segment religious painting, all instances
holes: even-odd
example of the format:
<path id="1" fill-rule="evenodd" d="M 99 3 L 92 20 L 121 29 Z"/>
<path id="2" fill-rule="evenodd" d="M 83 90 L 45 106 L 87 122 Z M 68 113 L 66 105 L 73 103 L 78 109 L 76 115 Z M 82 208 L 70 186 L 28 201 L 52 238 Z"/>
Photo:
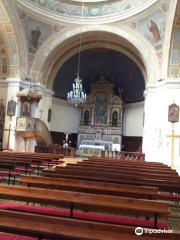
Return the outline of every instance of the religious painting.
<path id="1" fill-rule="evenodd" d="M 33 123 L 30 119 L 27 123 L 27 128 L 28 130 L 32 130 L 33 128 Z"/>
<path id="2" fill-rule="evenodd" d="M 53 33 L 52 28 L 52 26 L 45 23 L 32 18 L 28 16 L 23 22 L 25 31 L 28 44 L 28 49 L 29 53 L 34 54 L 35 54 L 38 49 L 42 44 L 42 43 L 46 41 L 49 36 Z"/>
<path id="3" fill-rule="evenodd" d="M 89 111 L 85 111 L 84 116 L 84 126 L 88 126 L 89 122 Z"/>
<path id="4" fill-rule="evenodd" d="M 51 118 L 52 110 L 50 109 L 48 109 L 48 116 L 47 121 L 50 122 L 51 122 Z"/>
<path id="5" fill-rule="evenodd" d="M 25 129 L 25 123 L 26 123 L 25 119 L 20 119 L 18 123 L 20 123 L 18 125 L 18 129 L 22 129 L 20 130 Z"/>
<path id="6" fill-rule="evenodd" d="M 107 124 L 107 115 L 108 103 L 108 99 L 106 95 L 101 93 L 100 95 L 99 93 L 95 100 L 94 109 L 94 124 Z"/>
<path id="7" fill-rule="evenodd" d="M 7 115 L 13 117 L 11 116 L 15 116 L 16 108 L 16 103 L 13 99 L 9 101 L 8 104 L 7 111 Z"/>
<path id="8" fill-rule="evenodd" d="M 21 116 L 31 117 L 30 116 L 30 109 L 31 107 L 30 102 L 26 101 L 24 102 L 22 102 L 21 111 Z"/>
<path id="9" fill-rule="evenodd" d="M 168 117 L 168 121 L 173 123 L 178 122 L 179 122 L 179 106 L 175 105 L 177 104 L 173 104 L 169 106 Z"/>
<path id="10" fill-rule="evenodd" d="M 165 31 L 166 21 L 167 15 L 160 10 L 158 10 L 153 13 L 139 21 L 138 22 L 138 26 L 137 30 L 145 37 L 147 38 L 149 42 L 153 45 L 156 50 L 157 51 L 158 51 L 162 50 Z"/>

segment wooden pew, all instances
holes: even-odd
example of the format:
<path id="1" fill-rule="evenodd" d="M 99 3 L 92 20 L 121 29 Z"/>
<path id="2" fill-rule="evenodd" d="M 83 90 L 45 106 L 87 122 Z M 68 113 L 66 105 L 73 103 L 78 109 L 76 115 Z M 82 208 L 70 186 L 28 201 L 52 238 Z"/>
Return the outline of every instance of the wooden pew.
<path id="1" fill-rule="evenodd" d="M 134 165 L 122 163 L 122 164 L 115 165 L 111 164 L 104 164 L 103 162 L 101 163 L 95 163 L 91 162 L 85 160 L 85 161 L 75 163 L 77 164 L 69 163 L 67 165 L 67 166 L 69 165 L 82 166 L 87 167 L 91 167 L 102 168 L 102 169 L 106 168 L 113 169 L 111 168 L 122 169 L 132 169 L 141 170 L 143 171 L 148 169 L 151 173 L 151 171 L 155 171 L 167 173 L 177 173 L 176 170 L 171 169 L 170 167 L 165 169 L 163 168 L 147 166 L 140 166 L 137 164 Z"/>
<path id="2" fill-rule="evenodd" d="M 42 160 L 47 159 L 60 159 L 64 158 L 64 155 L 63 154 L 59 154 L 45 153 L 39 153 L 23 152 L 17 152 L 11 151 L 13 152 L 0 152 L 0 156 L 18 156 L 23 158 L 27 157 L 30 158 L 37 159 L 37 158 Z"/>
<path id="3" fill-rule="evenodd" d="M 144 173 L 144 172 L 160 174 L 165 174 L 171 176 L 178 176 L 178 173 L 174 170 L 170 171 L 166 171 L 155 169 L 151 169 L 143 168 L 145 169 L 134 167 L 128 166 L 124 167 L 120 167 L 106 166 L 100 166 L 90 165 L 78 164 L 67 163 L 66 168 L 70 167 L 74 167 L 75 169 L 79 169 L 96 170 L 107 171 L 112 172 L 110 171 L 117 172 L 115 171 L 122 172 L 127 172 L 131 171 L 133 172 L 138 171 L 138 172 L 140 171 Z"/>
<path id="4" fill-rule="evenodd" d="M 105 171 L 92 171 L 87 169 L 81 170 L 76 170 L 76 169 L 72 167 L 66 168 L 59 167 L 57 166 L 55 170 L 59 172 L 61 174 L 69 174 L 78 175 L 82 174 L 85 176 L 92 176 L 107 177 L 116 179 L 123 178 L 129 179 L 134 178 L 139 178 L 154 179 L 161 180 L 178 181 L 176 182 L 180 181 L 180 177 L 178 175 L 176 176 L 167 175 L 163 174 L 156 174 L 145 172 L 128 172 L 130 173 L 116 172 L 114 173 L 112 170 L 111 172 Z"/>
<path id="5" fill-rule="evenodd" d="M 145 187 L 141 187 L 130 185 L 125 185 L 96 182 L 89 181 L 76 180 L 72 181 L 71 179 L 63 179 L 49 178 L 41 177 L 27 176 L 23 176 L 20 180 L 24 186 L 32 187 L 36 187 L 52 189 L 70 191 L 74 191 L 88 193 L 106 195 L 117 196 L 135 198 L 154 200 L 158 200 L 158 188 Z"/>
<path id="6" fill-rule="evenodd" d="M 84 160 L 84 162 L 92 163 L 94 164 L 98 163 L 96 164 L 101 164 L 106 165 L 104 164 L 117 166 L 120 165 L 127 165 L 143 167 L 148 167 L 146 166 L 153 168 L 162 169 L 166 170 L 164 169 L 168 169 L 171 167 L 168 167 L 168 166 L 161 163 L 145 162 L 134 161 L 133 159 L 133 161 L 121 160 L 117 160 L 111 161 L 113 160 L 109 161 L 111 160 L 108 161 L 103 159 L 102 160 L 96 159 L 98 160 L 94 159 L 90 159 L 88 160 Z"/>
<path id="7" fill-rule="evenodd" d="M 119 178 L 119 179 L 111 177 L 112 178 L 106 177 L 102 177 L 95 175 L 88 176 L 83 174 L 79 175 L 68 174 L 64 174 L 57 171 L 55 171 L 43 170 L 42 176 L 45 177 L 61 178 L 81 180 L 90 181 L 104 182 L 108 183 L 125 184 L 132 185 L 143 186 L 158 187 L 160 191 L 162 191 L 174 193 L 179 193 L 180 191 L 180 183 L 176 181 L 159 180 L 155 179 L 139 178 L 140 179 L 133 177 L 135 178 Z"/>
<path id="8" fill-rule="evenodd" d="M 42 167 L 43 169 L 43 166 L 48 168 L 49 169 L 52 167 L 50 166 L 54 166 L 58 164 L 62 164 L 63 163 L 62 158 L 65 156 L 61 155 L 60 154 L 57 158 L 57 154 L 47 154 L 49 155 L 44 154 L 40 154 L 40 155 L 32 153 L 26 153 L 6 152 L 8 153 L 4 152 L 6 153 L 0 154 L 0 159 L 8 160 L 12 161 L 13 160 L 18 160 L 25 161 L 27 160 L 32 161 L 34 166 L 33 167 L 37 168 L 38 172 L 39 172 Z M 61 160 L 58 159 L 60 158 Z M 40 166 L 41 164 L 41 167 Z"/>
<path id="9" fill-rule="evenodd" d="M 143 161 L 145 162 L 141 161 L 135 160 L 128 160 L 122 159 L 124 160 L 118 159 L 113 159 L 109 158 L 111 159 L 100 157 L 92 157 L 91 159 L 90 157 L 88 161 L 95 161 L 93 162 L 97 161 L 95 162 L 99 161 L 98 162 L 104 161 L 102 162 L 112 162 L 116 163 L 121 162 L 126 162 L 134 164 L 138 164 L 137 163 L 140 165 L 149 165 L 149 164 L 153 166 L 153 165 L 156 166 L 168 166 L 162 163 L 156 162 Z"/>
<path id="10" fill-rule="evenodd" d="M 176 171 L 168 172 L 163 171 L 161 172 L 157 170 L 151 170 L 147 169 L 143 170 L 138 169 L 130 168 L 127 167 L 126 169 L 111 167 L 112 168 L 106 167 L 96 167 L 92 165 L 87 167 L 82 165 L 74 164 L 66 164 L 68 165 L 64 168 L 63 169 L 70 169 L 70 170 L 74 169 L 74 171 L 92 172 L 105 173 L 109 173 L 118 174 L 120 173 L 128 175 L 135 174 L 140 172 L 142 174 L 146 174 L 146 173 L 152 176 L 154 175 L 159 176 L 166 176 L 171 178 L 172 180 L 173 178 L 178 180 L 179 178 L 179 176 L 177 172 Z M 56 169 L 62 169 L 58 166 L 56 166 Z"/>
<path id="11" fill-rule="evenodd" d="M 100 212 L 112 214 L 125 214 L 130 216 L 134 215 L 137 216 L 154 217 L 154 228 L 157 228 L 157 222 L 158 218 L 167 218 L 170 212 L 168 203 L 154 201 L 125 198 L 110 196 L 98 195 L 79 193 L 60 191 L 39 189 L 35 188 L 31 188 L 8 186 L 0 186 L 0 195 L 1 199 L 37 203 L 56 206 L 70 209 L 70 217 L 73 218 L 74 209 L 90 211 L 91 212 Z"/>
<path id="12" fill-rule="evenodd" d="M 13 180 L 13 185 L 14 185 L 16 177 L 19 177 L 20 175 L 20 173 L 15 172 L 15 164 L 5 162 L 1 162 L 0 160 L 0 175 L 5 176 L 7 176 L 8 180 L 8 185 L 10 184 L 11 178 L 12 176 Z"/>
<path id="13" fill-rule="evenodd" d="M 70 240 L 121 240 L 119 239 L 128 240 L 137 240 L 137 236 L 135 234 L 135 228 L 133 227 L 121 226 L 109 224 L 91 222 L 64 218 L 38 215 L 38 214 L 23 213 L 4 210 L 0 210 L 0 230 L 4 232 L 11 233 L 15 233 L 20 235 L 31 236 L 38 238 L 38 240 L 46 239 L 55 240 L 63 240 L 61 239 Z M 144 232 L 142 236 L 140 236 L 141 240 L 160 240 L 164 239 L 179 240 L 180 236 L 179 234 L 169 234 L 165 233 L 153 234 L 149 234 Z"/>

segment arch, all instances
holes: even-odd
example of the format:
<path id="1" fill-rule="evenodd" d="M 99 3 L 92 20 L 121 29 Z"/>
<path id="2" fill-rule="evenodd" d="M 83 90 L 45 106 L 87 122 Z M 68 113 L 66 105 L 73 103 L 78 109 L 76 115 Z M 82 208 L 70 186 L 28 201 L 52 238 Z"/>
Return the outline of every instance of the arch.
<path id="1" fill-rule="evenodd" d="M 51 72 L 51 67 L 53 52 L 56 51 L 58 46 L 64 47 L 65 43 L 73 37 L 78 35 L 82 32 L 82 33 L 95 32 L 99 31 L 100 32 L 105 32 L 110 33 L 123 38 L 129 43 L 132 44 L 137 51 L 142 62 L 144 63 L 147 74 L 147 82 L 156 82 L 159 77 L 160 73 L 159 64 L 156 55 L 155 51 L 149 42 L 137 32 L 136 32 L 129 28 L 124 26 L 108 25 L 89 25 L 87 26 L 72 28 L 68 30 L 64 30 L 58 34 L 56 38 L 52 37 L 41 49 L 36 56 L 32 68 L 30 75 L 31 78 L 35 78 L 38 80 L 43 81 L 45 76 L 43 74 L 43 68 L 46 64 L 46 69 Z M 48 63 L 48 69 L 47 67 Z"/>
<path id="2" fill-rule="evenodd" d="M 101 41 L 103 40 L 99 41 L 97 39 L 95 43 L 89 43 L 89 42 L 82 44 L 81 50 L 83 51 L 88 49 L 97 48 L 105 48 L 118 51 L 119 52 L 123 53 L 135 62 L 140 69 L 144 77 L 145 81 L 146 83 L 147 81 L 147 75 L 145 70 L 144 65 L 139 59 L 139 58 L 132 53 L 128 51 L 127 51 L 125 46 L 116 45 L 115 43 L 108 42 L 108 45 L 106 41 Z M 54 65 L 52 62 L 52 66 L 51 70 L 49 67 L 48 71 L 44 72 L 44 74 L 46 77 L 44 80 L 45 84 L 50 88 L 52 88 L 53 78 L 54 80 L 59 70 L 64 63 L 70 58 L 74 55 L 78 53 L 79 50 L 80 49 L 75 46 L 75 47 L 71 49 L 68 53 L 59 58 L 55 58 L 54 61 Z"/>

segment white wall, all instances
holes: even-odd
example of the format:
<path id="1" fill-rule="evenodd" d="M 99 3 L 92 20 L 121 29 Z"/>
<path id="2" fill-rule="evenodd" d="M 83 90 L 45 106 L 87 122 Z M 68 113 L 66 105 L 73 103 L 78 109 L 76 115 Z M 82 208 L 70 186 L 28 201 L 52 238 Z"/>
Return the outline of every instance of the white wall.
<path id="1" fill-rule="evenodd" d="M 123 136 L 143 136 L 143 120 L 144 106 L 144 102 L 140 102 L 136 103 L 132 103 L 126 104 L 124 105 L 123 120 Z"/>
<path id="2" fill-rule="evenodd" d="M 64 100 L 59 99 L 57 98 L 53 98 L 52 109 L 52 116 L 51 127 L 51 131 L 64 132 L 77 133 L 79 124 L 80 122 L 81 109 L 70 105 Z"/>
<path id="3" fill-rule="evenodd" d="M 152 83 L 147 84 L 146 96 L 145 103 L 145 121 L 143 139 L 143 152 L 145 152 L 146 160 L 151 161 L 155 161 L 162 162 L 166 164 L 171 165 L 171 138 L 166 136 L 172 134 L 173 127 L 176 135 L 180 135 L 180 122 L 173 124 L 168 121 L 168 108 L 172 103 L 176 103 L 180 107 L 180 79 L 173 78 L 171 79 L 167 79 L 160 82 Z M 180 139 L 176 138 L 174 141 L 174 165 L 180 167 Z"/>

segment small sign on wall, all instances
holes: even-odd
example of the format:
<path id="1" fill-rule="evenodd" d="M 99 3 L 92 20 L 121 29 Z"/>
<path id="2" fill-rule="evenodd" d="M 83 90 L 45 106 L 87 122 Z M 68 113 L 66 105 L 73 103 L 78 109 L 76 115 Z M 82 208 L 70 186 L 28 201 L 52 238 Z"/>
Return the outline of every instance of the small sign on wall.
<path id="1" fill-rule="evenodd" d="M 174 103 L 169 106 L 168 117 L 168 121 L 173 123 L 178 122 L 179 122 L 179 106 L 178 106 Z"/>

